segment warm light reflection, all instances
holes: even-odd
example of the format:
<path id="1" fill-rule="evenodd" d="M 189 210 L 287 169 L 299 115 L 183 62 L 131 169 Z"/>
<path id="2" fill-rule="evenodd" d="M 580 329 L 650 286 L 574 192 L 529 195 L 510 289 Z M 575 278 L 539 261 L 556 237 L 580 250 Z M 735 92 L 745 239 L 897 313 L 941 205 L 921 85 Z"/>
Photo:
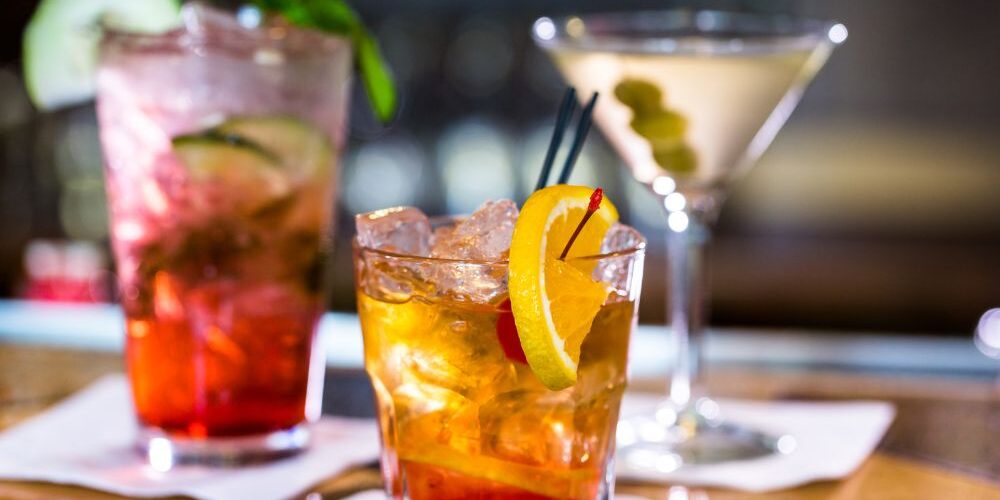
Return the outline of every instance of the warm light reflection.
<path id="1" fill-rule="evenodd" d="M 165 438 L 158 437 L 150 440 L 147 453 L 148 457 L 148 462 L 151 468 L 159 472 L 167 472 L 174 466 L 174 459 L 172 447 L 170 441 Z"/>
<path id="2" fill-rule="evenodd" d="M 838 23 L 832 26 L 831 26 L 828 32 L 828 37 L 830 41 L 836 44 L 842 43 L 847 40 L 848 35 L 848 31 L 845 25 L 840 23 Z"/>
<path id="3" fill-rule="evenodd" d="M 638 440 L 634 428 L 625 421 L 619 421 L 616 426 L 616 439 L 618 446 L 622 447 L 634 444 Z"/>
<path id="4" fill-rule="evenodd" d="M 237 11 L 237 20 L 241 26 L 248 29 L 252 29 L 260 26 L 262 20 L 261 11 L 255 7 L 247 5 L 240 7 Z"/>
<path id="5" fill-rule="evenodd" d="M 586 28 L 583 20 L 578 17 L 572 17 L 566 21 L 566 32 L 572 37 L 577 38 L 582 36 L 585 32 Z"/>
<path id="6" fill-rule="evenodd" d="M 708 500 L 709 497 L 708 493 L 702 490 L 692 490 L 682 486 L 672 486 L 668 491 L 667 500 Z"/>
<path id="7" fill-rule="evenodd" d="M 683 210 L 686 206 L 686 199 L 684 195 L 678 192 L 674 192 L 666 196 L 664 200 L 664 207 L 670 212 L 677 212 Z"/>
<path id="8" fill-rule="evenodd" d="M 671 472 L 679 468 L 683 463 L 682 459 L 677 454 L 665 454 L 660 456 L 656 459 L 655 466 L 658 471 L 662 473 L 666 473 Z"/>
<path id="9" fill-rule="evenodd" d="M 980 319 L 975 334 L 975 343 L 980 352 L 992 358 L 1000 359 L 1000 308 L 995 308 L 986 312 Z"/>
<path id="10" fill-rule="evenodd" d="M 147 208 L 152 213 L 158 215 L 164 215 L 170 208 L 169 203 L 166 196 L 158 183 L 151 179 L 144 179 L 139 181 L 139 189 L 141 192 Z"/>
<path id="11" fill-rule="evenodd" d="M 676 188 L 676 182 L 672 178 L 663 176 L 654 179 L 652 183 L 652 188 L 655 193 L 664 196 L 668 195 L 674 192 Z"/>
<path id="12" fill-rule="evenodd" d="M 541 40 L 549 40 L 553 39 L 556 33 L 556 29 L 552 20 L 547 17 L 542 17 L 535 22 L 534 27 L 534 34 Z"/>
<path id="13" fill-rule="evenodd" d="M 283 53 L 277 50 L 266 48 L 262 48 L 255 51 L 253 55 L 254 62 L 262 66 L 275 66 L 283 64 L 285 61 L 285 57 Z"/>
<path id="14" fill-rule="evenodd" d="M 797 446 L 797 441 L 793 436 L 789 435 L 783 435 L 777 440 L 776 444 L 776 448 L 779 453 L 784 454 L 790 454 L 796 450 Z"/>
<path id="15" fill-rule="evenodd" d="M 642 441 L 649 442 L 663 442 L 666 438 L 666 427 L 655 421 L 643 420 L 637 426 L 638 435 Z"/>
<path id="16" fill-rule="evenodd" d="M 687 488 L 680 486 L 672 486 L 668 491 L 667 500 L 689 500 L 689 497 Z"/>
<path id="17" fill-rule="evenodd" d="M 697 412 L 710 421 L 718 419 L 721 414 L 721 410 L 717 402 L 709 398 L 703 397 L 698 399 L 695 404 Z"/>
<path id="18" fill-rule="evenodd" d="M 668 217 L 668 225 L 671 230 L 678 233 L 684 232 L 689 227 L 689 219 L 687 214 L 683 212 L 678 211 L 676 212 L 672 212 Z"/>
<path id="19" fill-rule="evenodd" d="M 691 394 L 691 386 L 689 374 L 683 373 L 675 373 L 670 382 L 670 388 L 669 397 L 674 406 L 678 408 L 684 408 L 690 400 Z M 674 212 L 668 219 L 668 224 L 673 231 L 677 232 L 683 232 L 687 226 L 687 216 L 682 212 Z M 678 230 L 679 224 L 675 225 L 675 215 L 679 215 L 683 216 L 683 227 Z"/>
<path id="20" fill-rule="evenodd" d="M 655 412 L 655 418 L 657 422 L 666 427 L 674 425 L 678 419 L 678 415 L 676 410 L 668 406 L 662 406 Z"/>
<path id="21" fill-rule="evenodd" d="M 114 230 L 115 239 L 128 242 L 137 241 L 144 238 L 146 235 L 145 227 L 138 221 L 126 219 L 115 223 Z"/>
<path id="22" fill-rule="evenodd" d="M 284 39 L 287 35 L 287 30 L 283 27 L 278 26 L 274 26 L 269 28 L 267 32 L 269 37 L 275 40 L 279 40 Z"/>
<path id="23" fill-rule="evenodd" d="M 638 467 L 643 468 L 649 468 L 653 466 L 657 454 L 648 450 L 636 449 L 629 452 L 628 461 Z"/>

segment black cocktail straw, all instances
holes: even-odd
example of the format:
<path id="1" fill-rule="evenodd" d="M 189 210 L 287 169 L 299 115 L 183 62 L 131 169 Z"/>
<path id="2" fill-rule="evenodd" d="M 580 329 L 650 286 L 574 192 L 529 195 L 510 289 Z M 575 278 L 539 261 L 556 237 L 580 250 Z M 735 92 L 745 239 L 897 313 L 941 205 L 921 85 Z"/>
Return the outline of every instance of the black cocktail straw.
<path id="1" fill-rule="evenodd" d="M 554 160 L 557 152 L 561 144 L 565 129 L 571 118 L 576 105 L 575 94 L 575 89 L 568 86 L 559 109 L 555 126 L 553 133 L 535 189 L 536 191 L 545 187 L 548 181 Z"/>
<path id="2" fill-rule="evenodd" d="M 599 94 L 595 91 L 582 113 L 576 131 L 573 142 L 557 182 L 559 184 L 566 184 L 568 181 L 592 124 L 592 116 Z"/>

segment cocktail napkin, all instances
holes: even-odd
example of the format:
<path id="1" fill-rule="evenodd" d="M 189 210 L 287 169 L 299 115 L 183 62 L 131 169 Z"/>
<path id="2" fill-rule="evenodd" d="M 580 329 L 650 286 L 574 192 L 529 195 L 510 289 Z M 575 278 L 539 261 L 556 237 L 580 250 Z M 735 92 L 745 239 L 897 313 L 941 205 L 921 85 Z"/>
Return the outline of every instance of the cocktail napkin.
<path id="1" fill-rule="evenodd" d="M 380 490 L 367 490 L 347 497 L 343 500 L 385 500 L 385 493 Z M 645 498 L 631 495 L 615 493 L 614 500 L 648 500 Z"/>
<path id="2" fill-rule="evenodd" d="M 0 434 L 0 478 L 74 484 L 132 497 L 183 495 L 206 499 L 259 498 L 287 498 L 351 466 L 371 461 L 378 457 L 379 442 L 375 421 L 324 417 L 312 427 L 312 447 L 296 456 L 264 464 L 237 468 L 178 465 L 168 472 L 159 472 L 149 467 L 133 447 L 135 428 L 126 379 L 110 375 L 45 412 Z"/>
<path id="3" fill-rule="evenodd" d="M 870 401 L 842 402 L 763 402 L 717 399 L 721 415 L 727 420 L 776 437 L 786 435 L 793 437 L 786 449 L 787 453 L 746 460 L 707 465 L 684 466 L 669 472 L 631 466 L 620 454 L 617 460 L 617 474 L 620 479 L 633 479 L 653 482 L 695 486 L 710 486 L 757 492 L 785 489 L 815 481 L 844 478 L 858 468 L 878 444 L 894 418 L 895 410 L 890 403 Z M 654 409 L 663 399 L 658 396 L 634 393 L 625 395 L 621 416 L 626 417 Z"/>

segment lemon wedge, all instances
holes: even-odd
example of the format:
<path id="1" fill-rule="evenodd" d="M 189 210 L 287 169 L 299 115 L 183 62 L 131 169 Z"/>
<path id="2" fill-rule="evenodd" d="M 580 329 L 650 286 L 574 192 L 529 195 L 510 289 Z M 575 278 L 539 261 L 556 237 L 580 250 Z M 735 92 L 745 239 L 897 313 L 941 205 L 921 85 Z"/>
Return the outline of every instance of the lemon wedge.
<path id="1" fill-rule="evenodd" d="M 557 390 L 572 386 L 576 381 L 581 346 L 596 316 L 609 294 L 607 286 L 590 278 L 595 262 L 572 258 L 599 254 L 604 234 L 618 218 L 617 210 L 606 197 L 580 232 L 563 262 L 559 257 L 573 233 L 587 212 L 593 189 L 581 186 L 556 185 L 537 191 L 526 201 L 515 224 L 509 258 L 509 286 L 511 306 L 521 345 L 531 369 L 548 389 Z"/>

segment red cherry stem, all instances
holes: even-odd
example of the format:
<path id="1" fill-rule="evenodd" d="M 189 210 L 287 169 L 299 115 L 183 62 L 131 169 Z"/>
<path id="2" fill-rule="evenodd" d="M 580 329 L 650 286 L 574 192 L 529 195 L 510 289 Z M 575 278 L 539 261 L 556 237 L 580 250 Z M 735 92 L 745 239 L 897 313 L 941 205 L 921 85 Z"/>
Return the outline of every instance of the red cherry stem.
<path id="1" fill-rule="evenodd" d="M 599 186 L 591 195 L 589 204 L 586 213 L 574 231 L 560 255 L 559 260 L 565 260 L 567 254 L 587 222 L 599 208 L 603 198 L 603 190 Z"/>

